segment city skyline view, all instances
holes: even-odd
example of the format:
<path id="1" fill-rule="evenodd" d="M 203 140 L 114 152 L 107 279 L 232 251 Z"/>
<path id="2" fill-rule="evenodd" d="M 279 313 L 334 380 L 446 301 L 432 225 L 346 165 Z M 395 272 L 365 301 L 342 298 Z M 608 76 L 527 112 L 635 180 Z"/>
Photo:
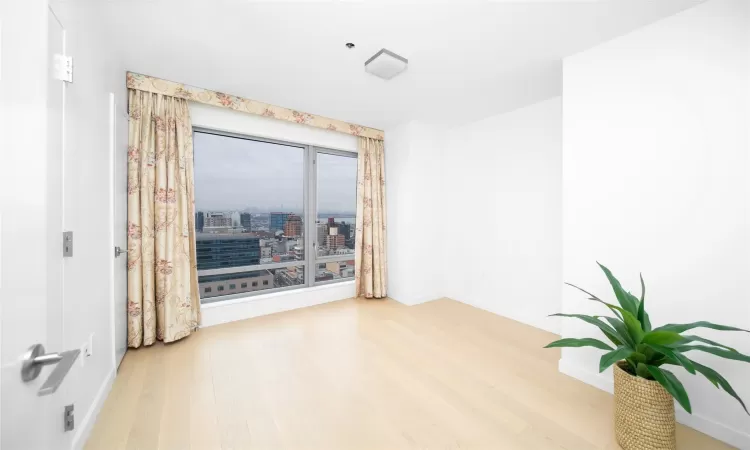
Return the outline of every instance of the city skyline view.
<path id="1" fill-rule="evenodd" d="M 219 301 L 228 295 L 303 286 L 310 284 L 351 279 L 354 275 L 357 158 L 348 153 L 334 154 L 315 149 L 316 164 L 306 168 L 304 147 L 201 132 L 194 134 L 195 218 L 198 278 L 202 302 Z M 305 199 L 306 180 L 315 180 L 315 189 Z M 304 205 L 307 200 L 315 210 L 310 217 L 305 215 Z M 306 219 L 316 222 L 312 236 L 306 225 Z M 312 255 L 307 255 L 310 243 L 314 243 Z M 221 269 L 220 273 L 210 271 Z"/>

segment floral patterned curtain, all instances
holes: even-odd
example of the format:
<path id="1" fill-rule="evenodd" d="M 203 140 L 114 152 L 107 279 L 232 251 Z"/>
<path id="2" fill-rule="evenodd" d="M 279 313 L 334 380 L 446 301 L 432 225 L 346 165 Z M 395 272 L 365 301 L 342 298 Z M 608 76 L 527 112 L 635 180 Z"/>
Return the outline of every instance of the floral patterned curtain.
<path id="1" fill-rule="evenodd" d="M 194 196 L 192 126 L 186 100 L 165 95 L 129 89 L 128 204 L 128 346 L 152 345 L 157 340 L 172 342 L 185 337 L 197 329 L 200 319 L 200 305 L 198 285 L 194 229 Z"/>
<path id="2" fill-rule="evenodd" d="M 358 137 L 358 152 L 357 199 L 355 249 L 355 283 L 356 295 L 368 298 L 384 298 L 387 294 L 386 239 L 386 211 L 384 165 L 384 141 L 366 137 Z"/>

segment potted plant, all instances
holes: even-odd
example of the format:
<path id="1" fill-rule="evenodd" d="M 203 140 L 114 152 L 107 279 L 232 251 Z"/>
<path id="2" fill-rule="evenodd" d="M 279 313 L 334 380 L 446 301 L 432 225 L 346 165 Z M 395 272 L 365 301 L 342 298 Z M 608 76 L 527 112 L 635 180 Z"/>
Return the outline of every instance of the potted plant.
<path id="1" fill-rule="evenodd" d="M 691 374 L 699 373 L 705 377 L 716 387 L 723 390 L 736 399 L 748 415 L 747 407 L 726 379 L 714 370 L 687 357 L 688 352 L 705 352 L 727 359 L 750 362 L 750 357 L 728 346 L 695 335 L 682 333 L 697 328 L 706 328 L 725 331 L 749 331 L 738 328 L 701 321 L 684 324 L 668 324 L 653 328 L 645 308 L 645 285 L 641 276 L 641 295 L 640 299 L 624 289 L 609 269 L 599 263 L 610 284 L 620 306 L 613 305 L 574 285 L 566 283 L 588 295 L 590 300 L 603 304 L 611 311 L 614 317 L 584 315 L 580 314 L 552 314 L 556 316 L 576 318 L 599 328 L 612 345 L 593 338 L 564 338 L 548 344 L 545 348 L 560 347 L 593 347 L 607 351 L 600 359 L 599 369 L 600 373 L 614 364 L 615 430 L 617 442 L 625 450 L 676 449 L 675 433 L 674 398 L 688 413 L 692 413 L 689 398 L 682 384 L 673 373 L 663 367 L 668 365 L 681 366 Z"/>

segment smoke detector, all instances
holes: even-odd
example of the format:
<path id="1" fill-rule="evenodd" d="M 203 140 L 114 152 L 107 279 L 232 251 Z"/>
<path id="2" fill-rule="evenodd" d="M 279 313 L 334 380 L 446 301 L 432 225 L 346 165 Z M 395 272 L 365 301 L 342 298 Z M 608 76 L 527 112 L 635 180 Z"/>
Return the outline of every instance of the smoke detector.
<path id="1" fill-rule="evenodd" d="M 383 48 L 365 62 L 365 71 L 383 79 L 388 80 L 394 77 L 405 70 L 409 64 L 407 59 L 388 50 Z"/>

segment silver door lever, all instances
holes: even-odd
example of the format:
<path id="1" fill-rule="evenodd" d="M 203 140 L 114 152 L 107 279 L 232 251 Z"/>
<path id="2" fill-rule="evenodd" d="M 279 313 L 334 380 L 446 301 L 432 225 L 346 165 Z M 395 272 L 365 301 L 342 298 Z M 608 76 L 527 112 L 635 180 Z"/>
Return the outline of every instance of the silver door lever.
<path id="1" fill-rule="evenodd" d="M 115 257 L 119 257 L 121 254 L 126 253 L 127 253 L 127 250 L 124 250 L 119 247 L 120 246 L 115 246 L 114 251 Z"/>
<path id="2" fill-rule="evenodd" d="M 43 344 L 35 344 L 29 348 L 22 358 L 21 377 L 24 382 L 28 382 L 38 378 L 43 366 L 56 364 L 55 368 L 49 376 L 38 392 L 39 397 L 54 393 L 62 383 L 62 382 L 80 353 L 80 349 L 71 350 L 60 353 L 51 353 L 45 354 L 45 350 Z"/>

